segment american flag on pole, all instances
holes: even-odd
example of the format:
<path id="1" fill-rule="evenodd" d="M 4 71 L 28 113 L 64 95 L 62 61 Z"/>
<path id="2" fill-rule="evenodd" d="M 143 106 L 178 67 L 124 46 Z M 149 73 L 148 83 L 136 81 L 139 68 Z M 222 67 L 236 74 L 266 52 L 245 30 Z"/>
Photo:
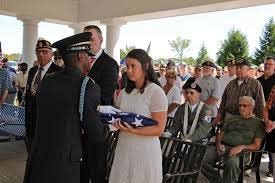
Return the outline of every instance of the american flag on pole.
<path id="1" fill-rule="evenodd" d="M 105 124 L 112 124 L 116 122 L 117 120 L 121 120 L 121 122 L 125 122 L 129 124 L 133 127 L 135 128 L 149 126 L 153 126 L 159 124 L 156 121 L 147 117 L 133 113 L 121 112 L 122 113 L 110 114 L 106 114 L 100 113 L 101 121 Z"/>

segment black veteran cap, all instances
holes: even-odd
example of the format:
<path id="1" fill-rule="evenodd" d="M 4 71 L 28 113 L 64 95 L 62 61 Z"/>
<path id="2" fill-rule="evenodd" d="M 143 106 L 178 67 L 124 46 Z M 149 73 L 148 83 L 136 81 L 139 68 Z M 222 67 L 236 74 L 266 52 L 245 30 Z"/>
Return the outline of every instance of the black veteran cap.
<path id="1" fill-rule="evenodd" d="M 198 84 L 194 83 L 190 83 L 192 82 L 188 83 L 185 85 L 184 85 L 183 89 L 186 89 L 184 90 L 189 89 L 193 89 L 200 93 L 202 92 L 202 90 L 201 88 Z"/>
<path id="2" fill-rule="evenodd" d="M 88 32 L 85 32 L 78 34 L 65 38 L 54 43 L 53 43 L 52 47 L 57 48 L 61 55 L 63 55 L 69 53 L 82 51 L 86 51 L 88 55 L 93 56 L 95 55 L 91 52 L 90 44 L 91 44 L 90 40 L 91 40 L 92 33 Z"/>
<path id="3" fill-rule="evenodd" d="M 217 67 L 215 65 L 212 61 L 209 60 L 205 61 L 203 64 L 202 62 L 202 67 L 207 66 L 209 66 L 215 68 Z"/>
<path id="4" fill-rule="evenodd" d="M 236 64 L 234 59 L 227 59 L 227 65 L 230 66 L 234 66 Z"/>
<path id="5" fill-rule="evenodd" d="M 235 61 L 235 65 L 238 66 L 250 66 L 249 62 L 247 62 L 249 61 L 243 58 L 237 58 Z"/>
<path id="6" fill-rule="evenodd" d="M 45 48 L 52 49 L 52 46 L 50 42 L 46 40 L 42 39 L 40 40 L 38 40 L 36 46 L 36 50 L 39 49 Z"/>

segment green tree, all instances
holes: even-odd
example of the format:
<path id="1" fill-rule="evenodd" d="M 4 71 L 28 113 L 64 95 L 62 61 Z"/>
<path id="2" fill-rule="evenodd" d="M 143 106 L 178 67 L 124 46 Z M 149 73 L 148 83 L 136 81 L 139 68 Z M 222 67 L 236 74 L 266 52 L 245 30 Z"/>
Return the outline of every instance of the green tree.
<path id="1" fill-rule="evenodd" d="M 120 58 L 121 60 L 125 58 L 128 53 L 132 50 L 136 48 L 135 46 L 128 46 L 126 45 L 125 49 L 120 49 Z"/>
<path id="2" fill-rule="evenodd" d="M 168 42 L 171 47 L 172 47 L 172 51 L 176 52 L 177 55 L 179 60 L 183 60 L 183 58 L 184 50 L 189 46 L 191 41 L 187 39 L 184 39 L 180 37 L 177 37 L 176 40 L 169 40 Z"/>
<path id="3" fill-rule="evenodd" d="M 228 34 L 228 38 L 222 42 L 221 47 L 218 52 L 217 55 L 217 63 L 221 66 L 225 66 L 228 58 L 248 58 L 249 54 L 248 42 L 246 37 L 243 33 L 238 30 L 233 29 L 231 30 L 230 30 Z"/>
<path id="4" fill-rule="evenodd" d="M 206 49 L 204 42 L 201 47 L 199 53 L 198 51 L 198 56 L 196 60 L 196 64 L 201 64 L 206 60 L 211 58 L 209 57 L 208 54 L 207 47 Z"/>
<path id="5" fill-rule="evenodd" d="M 265 57 L 272 55 L 275 55 L 275 24 L 273 18 L 270 18 L 268 22 L 265 26 L 262 35 L 263 36 L 259 38 L 260 44 L 259 48 L 257 48 L 254 54 L 253 64 L 258 65 L 262 63 Z"/>
<path id="6" fill-rule="evenodd" d="M 4 54 L 4 57 L 8 58 L 8 60 L 13 60 L 18 61 L 20 59 L 21 55 L 20 53 L 13 53 L 9 54 Z"/>
<path id="7" fill-rule="evenodd" d="M 195 59 L 192 57 L 186 57 L 188 58 L 184 58 L 183 61 L 185 63 L 188 65 L 195 65 L 196 63 L 196 59 Z"/>

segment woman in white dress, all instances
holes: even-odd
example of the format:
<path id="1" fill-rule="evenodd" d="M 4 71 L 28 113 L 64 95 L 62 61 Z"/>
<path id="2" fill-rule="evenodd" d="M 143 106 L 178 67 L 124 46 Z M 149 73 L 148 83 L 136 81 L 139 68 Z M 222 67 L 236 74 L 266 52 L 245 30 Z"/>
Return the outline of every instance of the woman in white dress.
<path id="1" fill-rule="evenodd" d="M 118 98 L 117 105 L 124 112 L 131 112 L 151 118 L 159 123 L 155 126 L 137 128 L 133 128 L 126 123 L 120 122 L 115 123 L 115 127 L 120 130 L 120 132 L 110 176 L 109 183 L 162 183 L 162 157 L 160 143 L 158 137 L 162 135 L 165 125 L 167 114 L 168 102 L 165 94 L 161 87 L 155 74 L 151 63 L 151 59 L 145 51 L 140 49 L 131 50 L 126 57 L 127 73 L 127 83 L 126 88 L 122 90 L 121 94 Z"/>
<path id="2" fill-rule="evenodd" d="M 179 88 L 175 85 L 176 81 L 176 79 L 177 75 L 175 70 L 167 70 L 165 76 L 166 80 L 166 84 L 163 87 L 163 89 L 166 95 L 167 95 L 168 103 L 168 109 L 167 114 L 168 112 L 168 117 L 174 117 L 175 114 L 177 109 L 180 106 L 181 102 L 181 92 Z"/>

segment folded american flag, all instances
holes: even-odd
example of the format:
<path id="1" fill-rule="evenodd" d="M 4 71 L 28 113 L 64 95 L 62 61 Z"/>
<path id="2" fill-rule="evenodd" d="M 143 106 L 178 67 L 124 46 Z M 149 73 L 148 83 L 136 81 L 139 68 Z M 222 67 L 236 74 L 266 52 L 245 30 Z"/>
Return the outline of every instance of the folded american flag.
<path id="1" fill-rule="evenodd" d="M 100 113 L 101 121 L 105 124 L 112 124 L 116 122 L 116 121 L 120 119 L 122 121 L 120 122 L 125 122 L 129 124 L 133 127 L 135 128 L 140 127 L 149 126 L 153 126 L 159 123 L 156 121 L 147 117 L 133 113 L 121 112 L 122 113 L 110 114 L 106 114 Z"/>

